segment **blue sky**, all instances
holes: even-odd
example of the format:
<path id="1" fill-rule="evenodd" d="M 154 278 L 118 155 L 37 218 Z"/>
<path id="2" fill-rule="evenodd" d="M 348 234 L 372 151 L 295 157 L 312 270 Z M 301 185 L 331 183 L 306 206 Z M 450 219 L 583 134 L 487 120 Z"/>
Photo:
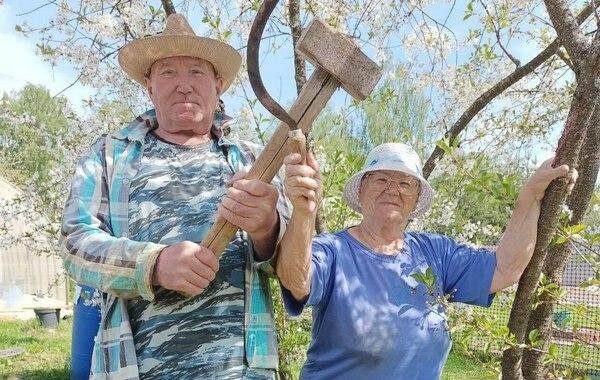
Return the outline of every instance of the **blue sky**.
<path id="1" fill-rule="evenodd" d="M 44 2 L 5 0 L 4 5 L 0 5 L 0 46 L 4 46 L 10 53 L 10 59 L 3 59 L 0 63 L 0 93 L 17 90 L 26 83 L 43 84 L 54 94 L 68 86 L 78 75 L 67 65 L 62 63 L 55 67 L 51 66 L 36 55 L 36 34 L 28 38 L 14 30 L 14 26 L 26 20 L 33 26 L 45 25 L 48 19 L 53 17 L 54 6 L 48 6 L 24 16 L 16 15 L 31 10 Z M 262 62 L 262 71 L 267 87 L 271 94 L 283 104 L 289 106 L 296 96 L 293 75 L 293 62 L 290 48 L 278 50 L 277 55 L 260 56 L 267 59 Z M 466 0 L 459 0 L 448 18 L 447 23 L 460 40 L 470 29 L 478 24 L 472 19 L 463 21 Z M 539 52 L 539 47 L 526 44 L 513 42 L 509 48 L 523 63 Z M 64 93 L 72 102 L 76 108 L 80 100 L 94 90 L 76 84 Z M 449 8 L 447 4 L 428 7 L 427 12 L 441 22 L 446 18 Z M 244 106 L 244 99 L 226 96 L 226 103 L 231 105 L 232 110 Z M 337 92 L 331 104 L 346 103 L 351 99 L 341 91 Z M 397 45 L 392 54 L 398 59 L 402 60 L 403 52 L 401 41 L 390 41 L 390 44 Z M 203 26 L 198 19 L 193 27 L 201 34 Z M 459 62 L 467 58 L 464 51 L 458 55 Z M 372 57 L 373 51 L 366 45 L 367 53 Z M 454 62 L 455 56 L 449 56 L 449 63 Z"/>
<path id="2" fill-rule="evenodd" d="M 22 21 L 14 15 L 18 12 L 28 8 L 22 8 L 23 2 L 17 7 L 17 2 L 13 0 L 0 5 L 0 44 L 4 49 L 4 58 L 0 60 L 0 93 L 16 91 L 28 83 L 43 85 L 49 89 L 52 94 L 59 92 L 70 84 L 76 77 L 71 69 L 65 66 L 52 67 L 36 55 L 35 39 L 25 37 L 14 30 L 15 25 Z M 79 103 L 79 99 L 88 96 L 92 90 L 76 84 L 64 93 L 75 105 Z M 42 11 L 38 17 L 45 17 Z"/>
<path id="3" fill-rule="evenodd" d="M 54 67 L 40 58 L 36 53 L 36 34 L 26 37 L 21 33 L 15 31 L 15 25 L 21 24 L 26 20 L 30 26 L 38 26 L 47 24 L 47 20 L 54 17 L 52 11 L 55 6 L 49 6 L 23 16 L 18 15 L 35 8 L 38 4 L 27 1 L 7 0 L 0 7 L 0 44 L 8 52 L 10 58 L 0 60 L 0 94 L 7 92 L 17 91 L 28 83 L 43 85 L 50 90 L 50 94 L 56 94 L 70 85 L 78 75 L 68 64 L 60 63 Z M 272 96 L 280 101 L 284 106 L 288 106 L 296 98 L 291 52 L 280 49 L 277 56 L 269 55 L 268 60 L 261 69 L 266 85 Z M 63 93 L 77 110 L 81 112 L 81 101 L 92 93 L 94 89 L 85 87 L 77 83 Z M 224 99 L 229 110 L 236 110 L 245 105 L 245 100 L 240 97 L 229 96 L 225 94 Z M 202 25 L 198 22 L 193 25 L 194 29 L 201 32 Z"/>

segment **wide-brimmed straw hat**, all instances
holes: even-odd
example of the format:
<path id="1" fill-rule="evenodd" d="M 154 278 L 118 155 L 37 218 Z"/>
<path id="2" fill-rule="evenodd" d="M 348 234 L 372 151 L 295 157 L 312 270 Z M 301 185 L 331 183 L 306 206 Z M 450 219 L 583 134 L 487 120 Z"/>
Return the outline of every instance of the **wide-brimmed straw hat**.
<path id="1" fill-rule="evenodd" d="M 422 166 L 421 161 L 418 155 L 411 146 L 399 143 L 386 143 L 373 148 L 367 157 L 363 168 L 349 179 L 345 186 L 344 193 L 344 198 L 350 207 L 358 212 L 362 212 L 359 202 L 359 195 L 361 182 L 365 174 L 373 171 L 384 170 L 399 171 L 413 176 L 419 179 L 420 183 L 420 194 L 415 208 L 409 218 L 415 218 L 427 212 L 431 206 L 435 193 L 428 181 L 422 176 Z"/>
<path id="2" fill-rule="evenodd" d="M 241 63 L 241 56 L 234 48 L 227 44 L 214 39 L 197 36 L 183 15 L 177 14 L 171 14 L 167 18 L 163 32 L 157 35 L 144 37 L 133 41 L 120 48 L 118 59 L 120 65 L 124 72 L 137 82 L 146 88 L 145 75 L 152 64 L 158 60 L 169 57 L 180 56 L 185 56 L 203 59 L 210 62 L 219 76 L 223 78 L 223 92 L 229 87 L 238 73 Z"/>

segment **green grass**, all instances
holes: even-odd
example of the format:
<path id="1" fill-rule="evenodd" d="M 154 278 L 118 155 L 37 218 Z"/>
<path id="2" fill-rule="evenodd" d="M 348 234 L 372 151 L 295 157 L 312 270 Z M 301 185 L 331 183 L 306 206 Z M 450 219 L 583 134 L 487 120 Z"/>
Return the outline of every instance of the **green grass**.
<path id="1" fill-rule="evenodd" d="M 448 359 L 445 365 L 441 378 L 443 380 L 479 380 L 496 379 L 497 375 L 487 373 L 486 369 L 481 366 L 481 364 L 473 360 L 451 351 Z"/>
<path id="2" fill-rule="evenodd" d="M 25 349 L 25 353 L 15 357 L 0 360 L 0 379 L 30 379 L 49 380 L 68 379 L 70 372 L 70 350 L 72 319 L 61 320 L 58 330 L 53 331 L 42 328 L 37 320 L 25 321 L 0 321 L 0 349 L 5 349 L 11 347 L 20 347 Z M 485 377 L 485 369 L 476 362 L 467 358 L 451 352 L 443 372 L 442 379 L 447 380 L 491 379 L 494 377 Z"/>
<path id="3" fill-rule="evenodd" d="M 0 350 L 12 347 L 24 348 L 25 352 L 21 355 L 10 358 L 0 359 L 0 379 L 32 379 L 47 380 L 68 379 L 70 374 L 70 350 L 72 319 L 61 320 L 57 330 L 49 330 L 42 328 L 36 319 L 28 321 L 0 321 Z"/>

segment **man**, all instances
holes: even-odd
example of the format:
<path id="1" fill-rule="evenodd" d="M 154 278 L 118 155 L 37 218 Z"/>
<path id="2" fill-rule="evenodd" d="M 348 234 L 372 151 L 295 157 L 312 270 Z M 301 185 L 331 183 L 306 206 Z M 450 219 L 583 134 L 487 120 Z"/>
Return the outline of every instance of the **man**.
<path id="1" fill-rule="evenodd" d="M 90 373 L 91 378 L 274 378 L 277 364 L 276 338 L 273 325 L 271 297 L 265 272 L 273 273 L 270 263 L 278 240 L 285 228 L 286 203 L 275 186 L 255 180 L 246 180 L 238 171 L 249 168 L 257 151 L 250 144 L 225 139 L 219 127 L 230 119 L 221 113 L 216 113 L 220 96 L 231 84 L 239 70 L 241 58 L 232 47 L 216 40 L 196 36 L 183 15 L 169 15 L 163 34 L 137 40 L 122 47 L 118 60 L 125 73 L 145 87 L 156 109 L 140 116 L 123 130 L 99 139 L 77 168 L 65 209 L 62 228 L 65 268 L 76 281 L 99 289 L 103 292 L 101 325 L 96 338 Z M 211 226 L 217 213 L 246 232 L 239 232 L 218 260 L 214 253 L 198 244 Z"/>

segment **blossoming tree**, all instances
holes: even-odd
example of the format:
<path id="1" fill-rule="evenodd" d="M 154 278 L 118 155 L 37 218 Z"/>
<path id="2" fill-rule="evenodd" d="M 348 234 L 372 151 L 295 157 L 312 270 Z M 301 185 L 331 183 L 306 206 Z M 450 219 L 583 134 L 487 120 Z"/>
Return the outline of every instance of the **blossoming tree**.
<path id="1" fill-rule="evenodd" d="M 545 5 L 529 0 L 463 0 L 450 3 L 432 0 L 385 1 L 369 0 L 288 0 L 280 4 L 265 33 L 266 56 L 263 71 L 277 57 L 291 57 L 289 66 L 295 86 L 281 87 L 281 101 L 290 103 L 305 81 L 307 68 L 293 50 L 302 28 L 313 17 L 319 17 L 338 30 L 351 36 L 387 69 L 386 80 L 410 83 L 424 95 L 427 112 L 425 135 L 434 136 L 437 143 L 433 150 L 424 140 L 416 141 L 418 150 L 429 153 L 424 170 L 426 176 L 447 175 L 454 169 L 470 174 L 481 166 L 473 163 L 480 154 L 511 162 L 532 160 L 532 152 L 541 149 L 554 150 L 556 132 L 567 121 L 556 151 L 558 164 L 566 163 L 580 170 L 580 180 L 566 204 L 574 213 L 568 221 L 559 224 L 560 205 L 564 200 L 564 183 L 553 184 L 544 200 L 535 254 L 519 285 L 509 325 L 510 333 L 502 364 L 504 378 L 543 377 L 542 356 L 551 351 L 549 318 L 556 300 L 548 283 L 558 283 L 575 234 L 592 197 L 600 160 L 598 145 L 600 111 L 596 112 L 599 38 L 590 19 L 598 21 L 595 4 L 580 4 L 576 16 L 563 0 L 546 0 Z M 98 133 L 117 128 L 149 105 L 143 90 L 122 73 L 114 60 L 119 48 L 127 41 L 161 31 L 167 13 L 175 11 L 185 13 L 199 32 L 231 43 L 243 53 L 249 29 L 260 0 L 185 0 L 177 2 L 175 8 L 172 1 L 110 0 L 47 0 L 22 11 L 17 31 L 39 39 L 39 53 L 51 63 L 70 63 L 78 73 L 74 81 L 95 88 L 95 94 L 84 102 L 89 113 L 73 125 L 84 126 L 73 135 L 66 157 L 72 160 Z M 242 71 L 231 90 L 230 101 L 242 104 L 236 112 L 241 128 L 234 132 L 262 139 L 274 122 L 257 104 L 250 91 L 246 73 Z M 335 102 L 336 116 L 356 128 L 347 135 L 356 136 L 369 130 L 364 106 L 341 98 Z M 72 162 L 68 162 L 57 168 L 53 182 L 42 189 L 63 197 Z M 370 100 L 386 108 L 398 100 L 398 91 L 392 87 L 386 87 Z M 52 10 L 53 18 L 43 25 L 29 25 L 27 17 L 43 8 Z M 439 224 L 450 223 L 452 207 L 446 207 Z M 562 244 L 549 245 L 557 230 L 565 239 Z M 57 231 L 51 228 L 47 233 L 50 250 Z M 458 165 L 454 158 L 461 155 L 472 161 Z M 531 313 L 536 288 L 542 294 Z M 491 226 L 485 232 L 492 236 L 500 233 Z M 451 200 L 438 199 L 438 209 Z M 543 271 L 546 280 L 540 285 L 538 280 Z M 481 230 L 474 221 L 470 225 L 473 230 Z"/>

